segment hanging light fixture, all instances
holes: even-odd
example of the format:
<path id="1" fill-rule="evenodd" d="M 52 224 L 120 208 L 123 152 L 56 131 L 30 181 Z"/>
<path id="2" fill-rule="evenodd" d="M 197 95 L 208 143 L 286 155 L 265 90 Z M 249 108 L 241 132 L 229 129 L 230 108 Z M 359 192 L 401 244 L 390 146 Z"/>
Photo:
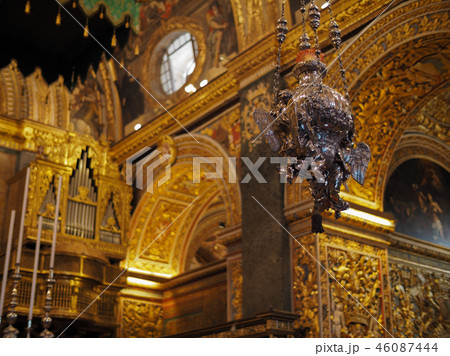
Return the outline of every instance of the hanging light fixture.
<path id="1" fill-rule="evenodd" d="M 25 13 L 28 14 L 30 13 L 31 7 L 30 0 L 27 0 L 25 6 Z"/>
<path id="2" fill-rule="evenodd" d="M 333 15 L 329 1 L 327 6 L 330 16 L 330 36 L 331 42 L 337 53 L 341 77 L 345 92 L 344 96 L 321 82 L 327 71 L 326 65 L 322 62 L 324 55 L 320 52 L 317 31 L 320 25 L 320 10 L 312 0 L 306 17 L 305 0 L 301 0 L 301 10 L 303 31 L 299 43 L 299 51 L 293 73 L 299 84 L 294 90 L 279 90 L 281 47 L 288 31 L 287 22 L 284 16 L 284 1 L 282 5 L 282 15 L 277 24 L 276 33 L 278 44 L 278 53 L 275 71 L 273 104 L 270 113 L 261 108 L 253 112 L 254 119 L 267 140 L 273 151 L 285 157 L 293 157 L 295 162 L 279 169 L 281 174 L 286 175 L 291 182 L 298 178 L 307 180 L 314 202 L 314 208 L 312 214 L 312 233 L 324 233 L 321 213 L 330 209 L 335 210 L 335 218 L 339 218 L 342 211 L 349 209 L 349 204 L 339 196 L 342 183 L 347 188 L 346 181 L 352 176 L 359 184 L 363 185 L 371 153 L 369 146 L 363 143 L 354 144 L 354 118 L 351 107 L 345 73 L 340 57 L 341 33 Z M 306 29 L 307 20 L 314 34 L 315 48 L 312 48 Z"/>
<path id="3" fill-rule="evenodd" d="M 58 7 L 58 11 L 56 19 L 56 24 L 58 27 L 61 23 L 61 9 L 62 8 Z"/>
<path id="4" fill-rule="evenodd" d="M 87 38 L 89 36 L 89 32 L 88 21 L 89 18 L 87 16 L 86 20 L 86 24 L 84 28 L 83 35 L 83 37 Z"/>
<path id="5" fill-rule="evenodd" d="M 137 56 L 140 54 L 139 43 L 139 37 L 137 34 L 136 39 L 136 43 L 134 51 L 134 55 Z"/>
<path id="6" fill-rule="evenodd" d="M 112 48 L 116 47 L 117 43 L 116 33 L 116 29 L 114 28 L 113 36 L 111 42 L 111 47 L 114 47 Z"/>

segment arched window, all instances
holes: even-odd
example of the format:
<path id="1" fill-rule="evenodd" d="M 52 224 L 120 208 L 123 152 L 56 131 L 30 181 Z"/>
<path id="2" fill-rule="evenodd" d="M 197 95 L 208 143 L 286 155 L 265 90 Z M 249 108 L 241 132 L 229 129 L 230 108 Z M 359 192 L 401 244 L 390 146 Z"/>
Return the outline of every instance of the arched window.
<path id="1" fill-rule="evenodd" d="M 196 60 L 198 52 L 197 43 L 194 37 L 188 32 L 181 32 L 163 51 L 161 67 L 160 68 L 160 76 L 162 88 L 166 94 L 173 94 L 185 84 L 189 75 L 193 73 L 196 65 Z"/>

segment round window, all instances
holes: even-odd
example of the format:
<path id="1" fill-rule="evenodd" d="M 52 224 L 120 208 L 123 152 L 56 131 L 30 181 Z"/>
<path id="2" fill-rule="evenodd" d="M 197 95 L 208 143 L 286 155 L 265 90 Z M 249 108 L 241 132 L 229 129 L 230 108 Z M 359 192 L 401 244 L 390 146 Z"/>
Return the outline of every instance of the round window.
<path id="1" fill-rule="evenodd" d="M 160 78 L 162 88 L 166 94 L 172 94 L 179 90 L 187 81 L 188 76 L 193 73 L 196 66 L 196 62 L 198 51 L 197 43 L 194 37 L 188 32 L 180 32 L 176 38 L 172 40 L 168 46 L 163 50 L 162 59 L 160 70 Z"/>

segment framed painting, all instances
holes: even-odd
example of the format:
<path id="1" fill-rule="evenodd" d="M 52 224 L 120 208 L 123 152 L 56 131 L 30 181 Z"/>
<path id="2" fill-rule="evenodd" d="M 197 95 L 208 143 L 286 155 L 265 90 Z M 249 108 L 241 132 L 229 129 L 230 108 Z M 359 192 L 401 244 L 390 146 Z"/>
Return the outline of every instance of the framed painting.
<path id="1" fill-rule="evenodd" d="M 412 159 L 403 163 L 395 169 L 388 181 L 385 192 L 384 201 L 384 210 L 393 214 L 396 221 L 396 231 L 416 238 L 450 247 L 450 173 L 436 163 L 423 159 Z"/>

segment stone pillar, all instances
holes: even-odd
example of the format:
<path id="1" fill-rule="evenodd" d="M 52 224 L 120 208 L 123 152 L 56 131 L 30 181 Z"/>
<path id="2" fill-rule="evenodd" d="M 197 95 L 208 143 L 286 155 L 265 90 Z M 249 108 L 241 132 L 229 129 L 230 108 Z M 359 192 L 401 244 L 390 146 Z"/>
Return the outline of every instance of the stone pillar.
<path id="1" fill-rule="evenodd" d="M 265 139 L 261 136 L 254 144 L 252 140 L 261 133 L 253 120 L 252 115 L 253 110 L 259 106 L 269 110 L 272 94 L 271 84 L 272 76 L 269 74 L 250 85 L 241 92 L 241 151 L 242 157 L 249 157 L 251 162 L 255 163 L 261 157 L 267 157 L 258 170 L 267 182 L 259 184 L 244 162 L 241 162 L 242 226 L 242 260 L 243 282 L 243 317 L 251 317 L 258 313 L 267 311 L 272 308 L 291 312 L 290 242 L 290 237 L 277 222 L 285 226 L 283 209 L 284 195 L 284 188 L 275 164 L 270 164 L 270 158 L 273 154 Z M 272 214 L 276 221 L 254 200 L 256 199 Z M 242 182 L 248 173 L 252 179 L 247 183 Z"/>

